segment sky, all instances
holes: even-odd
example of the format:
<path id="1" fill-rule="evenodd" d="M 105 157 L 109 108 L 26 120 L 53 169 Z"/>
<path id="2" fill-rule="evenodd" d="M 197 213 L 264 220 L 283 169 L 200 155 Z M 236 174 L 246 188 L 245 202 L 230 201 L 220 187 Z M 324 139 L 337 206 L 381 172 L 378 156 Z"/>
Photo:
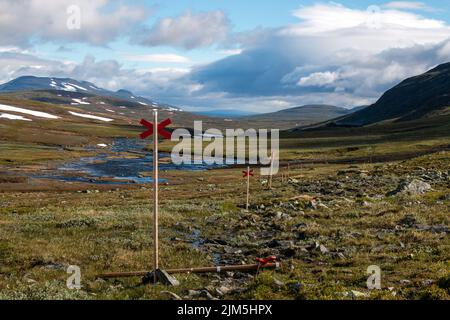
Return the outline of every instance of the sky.
<path id="1" fill-rule="evenodd" d="M 327 104 L 349 108 L 373 103 L 387 90 L 404 79 L 424 72 L 442 63 L 450 62 L 450 1 L 438 0 L 422 2 L 409 1 L 343 0 L 338 1 L 292 0 L 172 0 L 168 1 L 132 0 L 0 0 L 0 83 L 6 82 L 23 75 L 66 77 L 89 81 L 110 90 L 126 89 L 159 102 L 172 104 L 187 110 L 235 109 L 256 112 L 268 112 L 308 104 Z"/>

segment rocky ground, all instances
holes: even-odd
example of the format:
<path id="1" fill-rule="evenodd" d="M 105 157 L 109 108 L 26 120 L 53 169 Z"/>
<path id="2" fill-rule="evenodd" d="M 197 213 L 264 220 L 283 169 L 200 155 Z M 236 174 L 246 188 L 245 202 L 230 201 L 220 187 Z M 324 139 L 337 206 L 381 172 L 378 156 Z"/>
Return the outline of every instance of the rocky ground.
<path id="1" fill-rule="evenodd" d="M 204 173 L 178 174 L 177 185 L 162 186 L 161 223 L 161 260 L 164 268 L 172 268 L 254 263 L 256 258 L 274 255 L 282 262 L 282 269 L 252 273 L 235 272 L 201 275 L 177 275 L 180 287 L 141 286 L 138 279 L 101 280 L 96 276 L 100 272 L 141 270 L 151 264 L 150 190 L 144 187 L 131 190 L 119 189 L 56 193 L 1 193 L 0 218 L 0 298 L 177 299 L 449 299 L 450 255 L 450 152 L 445 151 L 400 162 L 374 164 L 302 166 L 291 168 L 289 179 L 276 178 L 272 190 L 268 190 L 266 181 L 262 178 L 253 178 L 250 210 L 244 210 L 244 182 L 240 180 L 240 169 L 215 170 Z M 65 288 L 66 268 L 69 264 L 80 265 L 83 271 L 83 290 L 72 291 Z M 368 266 L 377 265 L 381 270 L 381 290 L 369 290 L 366 285 Z"/>
<path id="2" fill-rule="evenodd" d="M 353 276 L 354 271 L 344 268 L 355 266 L 357 260 L 364 258 L 381 267 L 388 262 L 390 270 L 397 260 L 417 260 L 424 250 L 436 251 L 433 255 L 441 255 L 444 275 L 449 269 L 449 202 L 450 170 L 428 169 L 421 167 L 411 167 L 409 162 L 402 164 L 378 166 L 368 170 L 353 166 L 337 171 L 336 175 L 317 179 L 292 178 L 285 184 L 273 191 L 271 196 L 252 206 L 248 213 L 244 209 L 237 213 L 223 213 L 205 218 L 206 225 L 224 227 L 210 229 L 207 237 L 200 238 L 200 249 L 224 264 L 251 263 L 249 257 L 275 255 L 284 263 L 284 268 L 289 276 L 274 277 L 271 286 L 279 289 L 289 296 L 309 298 L 308 294 L 302 292 L 305 283 L 296 275 L 303 273 L 305 268 L 325 279 L 325 273 L 343 272 Z M 242 293 L 242 288 L 255 282 L 253 277 L 238 275 L 239 281 L 232 281 L 234 274 L 217 281 L 216 293 L 233 292 L 238 296 Z M 398 283 L 386 279 L 391 286 L 383 293 L 395 298 L 397 292 L 415 284 L 424 288 L 436 283 L 436 275 L 430 276 L 435 279 L 400 279 Z M 425 219 L 424 215 L 432 214 L 439 207 L 432 221 Z M 431 209 L 426 193 L 434 193 Z M 339 293 L 352 296 L 358 291 L 350 290 Z M 430 241 L 438 243 L 435 248 L 428 247 Z M 448 291 L 443 290 L 440 296 L 448 298 Z M 367 297 L 373 294 L 366 291 L 359 296 Z M 428 238 L 421 244 L 414 243 L 421 238 Z M 364 270 L 360 269 L 359 282 L 364 276 Z M 423 271 L 427 266 L 417 265 Z M 331 295 L 338 298 L 339 291 Z M 395 274 L 395 269 L 388 272 Z M 292 194 L 297 196 L 285 197 Z"/>

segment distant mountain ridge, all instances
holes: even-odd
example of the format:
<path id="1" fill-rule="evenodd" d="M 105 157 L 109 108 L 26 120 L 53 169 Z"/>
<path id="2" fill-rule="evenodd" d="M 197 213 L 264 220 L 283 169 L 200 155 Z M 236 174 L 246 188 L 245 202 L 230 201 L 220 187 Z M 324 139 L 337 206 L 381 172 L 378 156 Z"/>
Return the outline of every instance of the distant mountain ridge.
<path id="1" fill-rule="evenodd" d="M 339 117 L 353 112 L 349 109 L 347 109 L 330 105 L 305 105 L 302 106 L 286 109 L 271 113 L 262 114 L 246 117 L 247 120 L 260 120 L 265 119 L 269 121 L 277 120 L 286 121 L 298 121 L 304 123 L 313 123 L 327 120 Z"/>
<path id="2" fill-rule="evenodd" d="M 112 91 L 97 87 L 95 84 L 87 81 L 80 81 L 69 78 L 45 77 L 23 76 L 0 85 L 0 93 L 16 92 L 21 91 L 38 91 L 42 90 L 61 91 L 73 93 L 88 94 L 124 99 L 144 106 L 148 105 L 149 106 L 162 107 L 168 109 L 179 110 L 179 109 L 168 105 L 160 104 L 143 97 L 138 96 L 127 90 L 123 89 L 116 91 Z"/>
<path id="3" fill-rule="evenodd" d="M 386 121 L 394 121 L 399 122 L 419 119 L 426 116 L 435 115 L 446 111 L 450 106 L 450 63 L 445 63 L 423 74 L 409 78 L 387 91 L 375 104 L 356 112 L 333 121 L 330 125 L 343 126 L 363 126 Z"/>
<path id="4" fill-rule="evenodd" d="M 246 111 L 244 110 L 226 109 L 220 110 L 213 110 L 203 111 L 193 112 L 193 113 L 201 115 L 210 116 L 208 117 L 228 118 L 237 118 L 258 115 L 258 113 Z"/>

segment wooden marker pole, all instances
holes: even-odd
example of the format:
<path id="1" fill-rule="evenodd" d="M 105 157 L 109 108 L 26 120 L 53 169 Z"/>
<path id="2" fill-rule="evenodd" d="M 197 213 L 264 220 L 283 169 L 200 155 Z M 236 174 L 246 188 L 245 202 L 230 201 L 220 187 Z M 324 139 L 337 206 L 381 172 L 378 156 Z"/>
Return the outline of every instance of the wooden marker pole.
<path id="1" fill-rule="evenodd" d="M 155 283 L 159 280 L 163 282 L 167 282 L 174 286 L 176 281 L 173 279 L 164 271 L 159 269 L 159 243 L 158 224 L 159 206 L 158 202 L 159 182 L 159 178 L 158 163 L 159 159 L 158 152 L 158 140 L 159 136 L 166 139 L 171 139 L 171 133 L 165 129 L 169 125 L 172 123 L 170 119 L 167 119 L 158 124 L 158 109 L 153 109 L 153 123 L 143 119 L 139 122 L 148 129 L 139 135 L 141 139 L 145 139 L 153 135 L 153 213 L 153 266 L 154 281 Z"/>
<path id="2" fill-rule="evenodd" d="M 248 174 L 247 175 L 247 190 L 246 207 L 247 212 L 249 209 L 249 202 L 250 186 L 250 168 L 248 165 L 247 170 Z"/>
<path id="3" fill-rule="evenodd" d="M 253 176 L 254 176 L 254 171 L 250 169 L 250 166 L 248 166 L 246 171 L 242 171 L 244 179 L 245 178 L 247 178 L 247 189 L 246 204 L 246 208 L 247 212 L 249 210 L 249 206 L 250 182 L 250 177 Z"/>
<path id="4" fill-rule="evenodd" d="M 159 268 L 159 243 L 158 220 L 158 214 L 159 216 L 158 207 L 159 205 L 158 200 L 159 182 L 158 159 L 158 112 L 155 108 L 153 111 L 154 122 L 153 131 L 154 148 L 153 146 L 153 238 L 154 242 L 153 261 L 153 268 L 154 282 L 156 285 L 157 279 L 157 272 L 156 272 Z"/>
<path id="5" fill-rule="evenodd" d="M 269 189 L 272 189 L 272 184 L 273 168 L 273 162 L 274 154 L 275 153 L 271 152 L 270 163 L 270 171 L 269 176 L 270 174 L 269 181 Z"/>

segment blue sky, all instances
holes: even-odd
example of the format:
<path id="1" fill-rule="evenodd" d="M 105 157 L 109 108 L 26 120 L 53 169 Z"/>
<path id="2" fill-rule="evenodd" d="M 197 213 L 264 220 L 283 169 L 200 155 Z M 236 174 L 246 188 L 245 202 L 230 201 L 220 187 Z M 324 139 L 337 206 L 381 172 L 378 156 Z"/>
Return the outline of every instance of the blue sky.
<path id="1" fill-rule="evenodd" d="M 0 0 L 0 11 L 5 12 L 0 21 L 0 81 L 4 82 L 25 74 L 45 76 L 68 76 L 94 82 L 98 85 L 114 90 L 125 88 L 152 99 L 177 105 L 189 110 L 212 109 L 245 109 L 257 112 L 267 112 L 309 103 L 324 103 L 350 107 L 374 102 L 383 92 L 403 79 L 425 71 L 437 64 L 450 61 L 450 5 L 448 1 L 391 1 L 343 0 L 334 2 L 307 0 L 301 1 L 213 0 L 127 1 L 105 0 L 31 0 L 20 2 Z M 67 30 L 66 23 L 68 18 L 67 7 L 74 4 L 80 8 L 81 25 L 79 30 Z"/>

